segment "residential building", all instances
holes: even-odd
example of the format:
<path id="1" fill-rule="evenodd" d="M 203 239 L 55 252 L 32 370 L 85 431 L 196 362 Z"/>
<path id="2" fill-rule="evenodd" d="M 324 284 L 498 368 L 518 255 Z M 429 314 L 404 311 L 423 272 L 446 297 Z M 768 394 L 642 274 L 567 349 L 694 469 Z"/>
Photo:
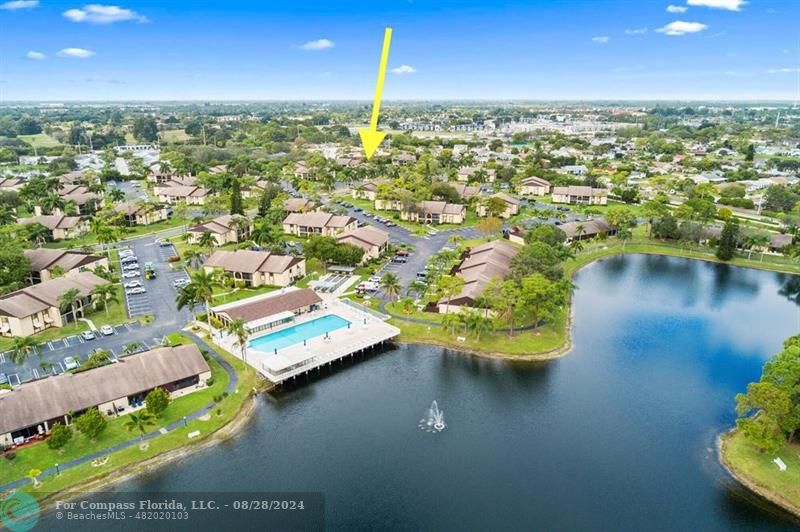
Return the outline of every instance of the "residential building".
<path id="1" fill-rule="evenodd" d="M 466 209 L 465 205 L 448 203 L 444 201 L 422 201 L 412 209 L 402 210 L 400 214 L 402 220 L 411 221 L 426 224 L 462 224 L 466 218 Z"/>
<path id="2" fill-rule="evenodd" d="M 460 264 L 455 268 L 454 274 L 464 278 L 464 284 L 460 293 L 450 298 L 443 298 L 438 301 L 438 308 L 440 313 L 454 313 L 461 312 L 466 308 L 475 306 L 477 301 L 492 280 L 505 278 L 510 273 L 512 258 L 520 251 L 512 244 L 501 239 L 474 247 L 465 253 Z"/>
<path id="3" fill-rule="evenodd" d="M 467 201 L 477 196 L 480 191 L 479 187 L 474 186 L 470 186 L 464 183 L 449 183 L 456 191 L 462 200 Z"/>
<path id="4" fill-rule="evenodd" d="M 193 185 L 180 185 L 167 183 L 166 185 L 154 187 L 154 194 L 156 194 L 160 202 L 171 204 L 180 202 L 184 202 L 189 205 L 204 205 L 206 199 L 210 194 L 209 190 L 199 186 Z"/>
<path id="5" fill-rule="evenodd" d="M 46 437 L 55 424 L 69 424 L 87 410 L 95 407 L 105 416 L 115 416 L 135 411 L 145 406 L 145 398 L 149 392 L 157 388 L 163 388 L 173 399 L 206 387 L 211 375 L 211 369 L 196 345 L 187 344 L 174 347 L 164 347 L 125 357 L 116 363 L 75 373 L 67 373 L 22 384 L 4 393 L 0 392 L 0 444 L 7 447 Z"/>
<path id="6" fill-rule="evenodd" d="M 198 224 L 188 229 L 187 234 L 187 242 L 190 244 L 198 244 L 202 235 L 207 232 L 212 234 L 217 246 L 221 246 L 231 243 L 236 243 L 248 239 L 253 229 L 253 224 L 247 217 L 238 215 L 223 215 L 207 222 Z"/>
<path id="7" fill-rule="evenodd" d="M 601 205 L 607 205 L 608 197 L 608 191 L 605 189 L 594 188 L 587 186 L 576 186 L 572 185 L 567 187 L 554 187 L 552 193 L 552 203 L 580 204 Z"/>
<path id="8" fill-rule="evenodd" d="M 769 250 L 775 253 L 782 253 L 786 247 L 792 245 L 794 239 L 791 234 L 772 234 L 770 238 Z"/>
<path id="9" fill-rule="evenodd" d="M 109 265 L 107 257 L 63 249 L 36 248 L 23 251 L 25 256 L 29 260 L 31 272 L 30 279 L 31 284 L 37 284 L 54 278 L 53 273 L 60 271 L 62 276 L 70 276 L 86 271 L 94 271 L 99 267 L 108 271 Z"/>
<path id="10" fill-rule="evenodd" d="M 210 308 L 210 315 L 226 327 L 237 318 L 244 320 L 246 328 L 252 333 L 268 330 L 292 321 L 297 316 L 319 309 L 322 302 L 321 297 L 313 290 L 306 288 L 289 287 L 281 290 Z"/>
<path id="11" fill-rule="evenodd" d="M 504 211 L 499 214 L 499 217 L 507 219 L 515 215 L 519 212 L 520 200 L 504 192 L 498 192 L 489 197 L 492 198 L 497 198 L 503 201 L 506 206 Z M 485 202 L 482 202 L 477 205 L 477 214 L 482 217 L 487 216 L 488 212 Z"/>
<path id="12" fill-rule="evenodd" d="M 0 178 L 0 191 L 10 191 L 8 190 L 19 191 L 24 184 L 23 180 L 15 178 Z"/>
<path id="13" fill-rule="evenodd" d="M 387 251 L 389 244 L 389 233 L 370 225 L 367 225 L 346 233 L 342 234 L 337 237 L 337 242 L 352 244 L 364 250 L 364 255 L 362 259 L 362 263 L 378 258 L 382 254 Z"/>
<path id="14" fill-rule="evenodd" d="M 544 196 L 550 193 L 551 187 L 552 186 L 550 182 L 536 176 L 532 176 L 526 178 L 521 181 L 519 193 L 523 195 Z"/>
<path id="15" fill-rule="evenodd" d="M 77 317 L 83 317 L 85 307 L 90 304 L 90 296 L 93 289 L 99 285 L 108 284 L 108 281 L 88 271 L 82 271 L 74 274 L 45 281 L 2 296 L 0 296 L 0 336 L 8 337 L 19 336 L 30 336 L 50 327 L 60 327 Z M 74 315 L 72 307 L 61 311 L 59 297 L 70 289 L 77 289 L 80 299 L 74 303 Z"/>
<path id="16" fill-rule="evenodd" d="M 232 275 L 235 281 L 243 281 L 246 287 L 273 286 L 285 287 L 304 277 L 306 273 L 306 258 L 275 254 L 268 251 L 237 250 L 233 251 L 217 250 L 204 262 L 204 269 L 208 272 L 219 270 Z"/>
<path id="17" fill-rule="evenodd" d="M 588 174 L 588 168 L 584 165 L 566 165 L 559 168 L 559 172 L 575 176 L 584 176 Z"/>
<path id="18" fill-rule="evenodd" d="M 79 238 L 88 232 L 89 228 L 88 223 L 84 219 L 79 216 L 51 215 L 41 215 L 27 218 L 19 218 L 16 223 L 24 225 L 39 223 L 48 229 L 51 234 L 51 239 L 55 241 L 75 238 Z"/>
<path id="19" fill-rule="evenodd" d="M 290 198 L 285 200 L 283 205 L 284 209 L 287 213 L 300 213 L 309 212 L 315 210 L 317 204 L 313 201 L 305 198 Z"/>
<path id="20" fill-rule="evenodd" d="M 566 234 L 567 238 L 566 242 L 568 243 L 574 240 L 586 240 L 601 236 L 615 236 L 617 233 L 617 229 L 607 222 L 605 218 L 601 217 L 585 221 L 575 221 L 562 224 L 559 228 Z"/>
<path id="21" fill-rule="evenodd" d="M 326 236 L 330 236 L 334 237 L 342 233 L 354 230 L 358 227 L 358 220 L 352 217 L 335 215 L 325 212 L 317 211 L 319 212 L 301 213 L 290 213 L 283 221 L 283 229 L 284 233 L 302 237 L 314 235 Z"/>
<path id="22" fill-rule="evenodd" d="M 150 225 L 168 219 L 170 215 L 170 211 L 166 206 L 160 205 L 154 205 L 146 203 L 135 203 L 127 202 L 114 205 L 114 211 L 122 215 L 126 226 Z"/>

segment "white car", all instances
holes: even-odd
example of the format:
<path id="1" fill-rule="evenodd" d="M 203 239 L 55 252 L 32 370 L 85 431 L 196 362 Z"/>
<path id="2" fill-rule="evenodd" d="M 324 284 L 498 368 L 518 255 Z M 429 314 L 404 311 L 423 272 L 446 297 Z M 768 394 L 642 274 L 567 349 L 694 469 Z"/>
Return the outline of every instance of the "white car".
<path id="1" fill-rule="evenodd" d="M 129 256 L 121 257 L 121 260 L 120 258 L 121 263 L 125 264 L 138 261 L 137 257 L 133 255 L 127 255 Z"/>
<path id="2" fill-rule="evenodd" d="M 110 325 L 105 325 L 100 328 L 100 332 L 104 335 L 107 336 L 112 335 L 114 334 L 114 330 Z"/>
<path id="3" fill-rule="evenodd" d="M 381 282 L 381 277 L 375 276 L 373 276 L 368 279 L 368 282 L 372 283 L 376 283 L 376 284 Z"/>
<path id="4" fill-rule="evenodd" d="M 127 290 L 126 289 L 126 294 L 129 295 L 134 295 L 139 294 L 146 293 L 146 289 L 143 287 L 137 287 L 139 288 L 135 288 Z"/>
<path id="5" fill-rule="evenodd" d="M 96 338 L 94 332 L 92 331 L 85 331 L 81 333 L 82 338 L 85 340 L 93 340 Z"/>
<path id="6" fill-rule="evenodd" d="M 174 281 L 173 282 L 173 286 L 177 288 L 181 288 L 186 286 L 192 282 L 188 279 L 182 278 L 184 279 L 178 279 Z"/>
<path id="7" fill-rule="evenodd" d="M 141 274 L 139 270 L 134 270 L 136 271 L 129 271 L 122 273 L 121 277 L 125 279 L 139 277 Z"/>
<path id="8" fill-rule="evenodd" d="M 120 258 L 123 258 L 133 256 L 134 254 L 133 250 L 129 249 L 123 249 L 118 252 Z"/>
<path id="9" fill-rule="evenodd" d="M 140 287 L 142 286 L 141 281 L 137 280 L 136 280 L 125 283 L 123 286 L 127 289 Z"/>
<path id="10" fill-rule="evenodd" d="M 134 263 L 136 262 L 132 263 L 126 264 L 121 268 L 126 271 L 138 269 L 139 267 L 138 263 Z"/>
<path id="11" fill-rule="evenodd" d="M 64 358 L 64 366 L 66 370 L 71 370 L 76 369 L 79 367 L 79 363 L 77 361 L 75 357 L 69 356 Z"/>

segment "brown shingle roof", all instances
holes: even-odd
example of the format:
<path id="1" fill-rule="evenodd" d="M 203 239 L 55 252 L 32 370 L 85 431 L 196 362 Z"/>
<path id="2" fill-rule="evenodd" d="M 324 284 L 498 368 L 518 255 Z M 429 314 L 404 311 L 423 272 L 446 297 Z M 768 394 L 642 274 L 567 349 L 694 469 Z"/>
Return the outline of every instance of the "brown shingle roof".
<path id="1" fill-rule="evenodd" d="M 341 216 L 335 215 L 325 212 L 308 212 L 304 213 L 291 213 L 284 219 L 283 224 L 294 225 L 317 228 L 339 228 L 346 227 L 357 220 L 349 216 Z"/>
<path id="2" fill-rule="evenodd" d="M 142 392 L 209 371 L 209 367 L 195 344 L 189 344 L 170 348 L 160 348 L 123 358 L 116 363 L 74 374 L 67 373 L 57 376 L 24 384 L 11 391 L 0 395 L 0 435 L 62 416 L 70 412 L 78 412 L 117 399 Z"/>
<path id="3" fill-rule="evenodd" d="M 65 272 L 103 259 L 103 257 L 69 250 L 44 248 L 24 250 L 24 255 L 28 258 L 32 271 L 37 272 L 43 271 L 57 266 L 61 267 Z"/>
<path id="4" fill-rule="evenodd" d="M 246 322 L 250 322 L 287 311 L 294 311 L 312 305 L 321 303 L 322 299 L 312 289 L 305 288 L 272 293 L 265 297 L 249 302 L 245 301 L 238 304 L 229 304 L 211 309 L 218 314 L 223 313 L 232 319 L 241 318 Z"/>
<path id="5" fill-rule="evenodd" d="M 389 235 L 387 232 L 372 226 L 368 225 L 356 229 L 338 236 L 337 239 L 340 242 L 344 242 L 356 245 L 366 250 L 374 246 L 381 247 L 385 245 L 389 239 Z"/>
<path id="6" fill-rule="evenodd" d="M 237 250 L 233 251 L 217 250 L 205 261 L 204 266 L 215 268 L 220 268 L 226 271 L 249 273 L 261 272 L 268 273 L 282 273 L 304 259 L 300 257 L 274 254 L 268 251 Z"/>
<path id="7" fill-rule="evenodd" d="M 59 229 L 68 229 L 77 226 L 82 219 L 78 216 L 50 215 L 42 215 L 28 218 L 21 218 L 17 220 L 18 223 L 24 225 L 38 223 L 44 226 L 50 230 Z"/>
<path id="8" fill-rule="evenodd" d="M 21 318 L 25 317 L 50 307 L 59 307 L 58 297 L 70 289 L 77 289 L 81 297 L 87 297 L 95 286 L 106 284 L 109 282 L 90 272 L 80 272 L 72 276 L 53 279 L 5 295 L 0 298 L 0 314 Z"/>
<path id="9" fill-rule="evenodd" d="M 461 292 L 450 300 L 451 304 L 469 304 L 474 302 L 476 298 L 482 294 L 486 287 L 493 278 L 503 278 L 509 273 L 512 259 L 518 252 L 518 248 L 507 242 L 501 240 L 497 240 L 472 248 L 457 269 L 456 267 L 455 273 L 463 278 L 465 282 Z M 448 301 L 444 298 L 438 302 L 445 305 Z"/>

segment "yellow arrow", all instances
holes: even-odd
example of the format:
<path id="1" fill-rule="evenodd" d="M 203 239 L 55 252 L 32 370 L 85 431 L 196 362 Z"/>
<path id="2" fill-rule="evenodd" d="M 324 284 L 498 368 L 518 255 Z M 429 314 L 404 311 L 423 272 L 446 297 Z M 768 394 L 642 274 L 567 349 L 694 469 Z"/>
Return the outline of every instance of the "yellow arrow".
<path id="1" fill-rule="evenodd" d="M 367 159 L 371 158 L 378 146 L 386 136 L 386 133 L 377 130 L 383 88 L 392 34 L 392 28 L 388 27 L 385 30 L 376 86 L 371 119 L 369 128 L 360 128 L 359 132 Z"/>

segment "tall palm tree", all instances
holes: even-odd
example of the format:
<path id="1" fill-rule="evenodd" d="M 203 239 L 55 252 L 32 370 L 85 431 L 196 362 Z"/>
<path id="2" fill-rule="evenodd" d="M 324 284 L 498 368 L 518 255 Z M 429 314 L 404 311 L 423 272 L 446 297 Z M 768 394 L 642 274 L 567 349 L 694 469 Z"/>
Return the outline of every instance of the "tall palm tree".
<path id="1" fill-rule="evenodd" d="M 13 337 L 13 344 L 11 356 L 12 362 L 19 365 L 25 362 L 30 354 L 35 353 L 38 355 L 40 354 L 38 349 L 39 345 L 35 339 L 31 337 Z"/>
<path id="2" fill-rule="evenodd" d="M 235 345 L 239 347 L 241 357 L 244 363 L 247 364 L 246 353 L 247 341 L 250 335 L 250 331 L 246 327 L 244 319 L 240 318 L 235 318 L 225 329 L 227 333 L 235 337 L 236 339 Z"/>
<path id="3" fill-rule="evenodd" d="M 381 287 L 389 298 L 393 300 L 397 298 L 401 291 L 401 285 L 398 277 L 396 274 L 389 272 L 384 275 L 380 282 Z"/>
<path id="4" fill-rule="evenodd" d="M 139 432 L 140 441 L 143 441 L 143 438 L 147 430 L 147 427 L 155 424 L 155 419 L 153 415 L 146 410 L 142 410 L 138 413 L 134 412 L 129 414 L 127 420 L 124 425 L 127 430 L 131 432 Z"/>
<path id="5" fill-rule="evenodd" d="M 575 227 L 577 238 L 577 240 L 581 240 L 582 235 L 586 232 L 586 228 L 584 224 L 580 223 Z"/>
<path id="6" fill-rule="evenodd" d="M 197 298 L 204 302 L 208 327 L 211 328 L 210 315 L 210 302 L 213 297 L 215 288 L 221 286 L 218 280 L 217 271 L 208 272 L 204 269 L 200 269 L 192 274 L 191 281 L 189 286 L 193 285 L 193 289 Z"/>
<path id="7" fill-rule="evenodd" d="M 185 250 L 183 254 L 184 262 L 190 267 L 195 268 L 199 267 L 203 257 L 202 253 L 199 249 L 190 247 Z"/>
<path id="8" fill-rule="evenodd" d="M 91 293 L 94 304 L 100 304 L 105 310 L 106 316 L 109 316 L 108 303 L 111 302 L 119 303 L 119 295 L 115 285 L 109 283 L 109 284 L 98 285 L 93 288 Z"/>
<path id="9" fill-rule="evenodd" d="M 213 234 L 209 231 L 203 231 L 199 237 L 197 243 L 201 248 L 207 248 L 210 253 L 217 244 L 216 240 Z"/>
<path id="10" fill-rule="evenodd" d="M 249 237 L 248 235 L 251 224 L 250 220 L 244 216 L 234 216 L 230 223 L 231 226 L 236 232 L 237 241 L 241 241 Z"/>
<path id="11" fill-rule="evenodd" d="M 177 310 L 180 310 L 187 306 L 192 313 L 193 321 L 196 320 L 195 307 L 198 304 L 202 301 L 197 295 L 196 287 L 192 283 L 180 288 L 176 297 L 176 302 Z"/>
<path id="12" fill-rule="evenodd" d="M 490 319 L 486 317 L 479 311 L 471 311 L 466 314 L 465 319 L 465 324 L 468 330 L 474 334 L 477 340 L 480 340 L 481 334 L 490 332 L 492 328 L 492 323 Z"/>
<path id="13" fill-rule="evenodd" d="M 63 209 L 65 204 L 64 199 L 56 192 L 49 192 L 45 197 L 41 199 L 40 205 L 42 209 L 45 213 L 49 214 L 53 213 L 57 209 Z"/>
<path id="14" fill-rule="evenodd" d="M 67 309 L 69 309 L 72 316 L 73 321 L 77 321 L 76 308 L 76 304 L 80 302 L 81 298 L 79 290 L 75 288 L 71 288 L 66 290 L 60 295 L 58 297 L 59 308 L 62 313 L 66 313 Z"/>

